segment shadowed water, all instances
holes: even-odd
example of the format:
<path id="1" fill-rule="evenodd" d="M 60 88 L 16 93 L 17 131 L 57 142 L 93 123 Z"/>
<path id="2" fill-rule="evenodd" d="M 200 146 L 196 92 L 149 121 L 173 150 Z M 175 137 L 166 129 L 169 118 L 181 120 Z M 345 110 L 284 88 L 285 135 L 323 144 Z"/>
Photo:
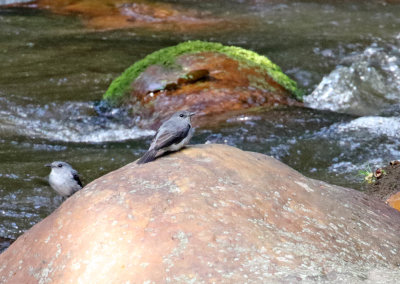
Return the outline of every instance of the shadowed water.
<path id="1" fill-rule="evenodd" d="M 260 152 L 273 156 L 308 176 L 332 183 L 361 189 L 362 185 L 358 170 L 379 165 L 400 157 L 399 131 L 400 97 L 399 89 L 400 6 L 385 3 L 340 1 L 311 2 L 275 1 L 270 3 L 234 1 L 163 1 L 193 8 L 209 10 L 212 15 L 227 16 L 240 20 L 249 19 L 248 26 L 227 31 L 211 29 L 199 32 L 164 33 L 138 29 L 101 32 L 86 29 L 77 17 L 54 15 L 45 11 L 17 8 L 0 8 L 0 237 L 14 238 L 52 212 L 62 201 L 50 188 L 45 179 L 49 172 L 43 165 L 54 160 L 66 160 L 81 173 L 84 184 L 106 173 L 133 161 L 143 154 L 149 145 L 153 131 L 136 127 L 135 120 L 118 113 L 113 118 L 99 117 L 94 110 L 94 103 L 99 100 L 112 80 L 133 62 L 158 49 L 191 39 L 217 41 L 250 49 L 267 56 L 300 84 L 311 96 L 306 99 L 307 105 L 313 108 L 280 108 L 273 110 L 256 110 L 228 115 L 222 122 L 197 130 L 192 143 L 212 142 L 233 145 L 245 150 Z"/>

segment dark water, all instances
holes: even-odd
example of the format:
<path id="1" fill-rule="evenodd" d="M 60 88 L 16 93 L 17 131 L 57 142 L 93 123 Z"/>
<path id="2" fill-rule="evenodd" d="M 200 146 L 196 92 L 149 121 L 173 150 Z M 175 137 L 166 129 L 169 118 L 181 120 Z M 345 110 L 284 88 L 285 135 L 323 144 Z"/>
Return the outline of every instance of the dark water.
<path id="1" fill-rule="evenodd" d="M 171 1 L 164 2 L 210 11 L 211 15 L 236 19 L 238 24 L 248 20 L 248 24 L 242 27 L 236 26 L 226 31 L 213 29 L 199 32 L 175 33 L 157 32 L 141 29 L 102 32 L 85 29 L 78 18 L 54 15 L 45 11 L 17 8 L 0 8 L 0 237 L 14 238 L 51 213 L 61 203 L 61 199 L 50 189 L 45 179 L 49 172 L 43 165 L 54 160 L 63 160 L 72 164 L 82 174 L 84 184 L 134 160 L 145 152 L 153 131 L 136 128 L 131 120 L 113 120 L 97 117 L 92 104 L 99 100 L 112 80 L 133 62 L 158 49 L 191 39 L 215 41 L 247 48 L 268 56 L 301 85 L 311 96 L 305 100 L 311 108 L 280 108 L 273 110 L 259 109 L 229 116 L 221 123 L 197 130 L 192 143 L 214 142 L 230 144 L 243 149 L 272 155 L 308 176 L 337 184 L 361 189 L 362 183 L 357 171 L 400 158 L 399 134 L 400 130 L 400 5 L 361 1 L 302 1 L 274 1 L 266 5 L 258 1 Z"/>

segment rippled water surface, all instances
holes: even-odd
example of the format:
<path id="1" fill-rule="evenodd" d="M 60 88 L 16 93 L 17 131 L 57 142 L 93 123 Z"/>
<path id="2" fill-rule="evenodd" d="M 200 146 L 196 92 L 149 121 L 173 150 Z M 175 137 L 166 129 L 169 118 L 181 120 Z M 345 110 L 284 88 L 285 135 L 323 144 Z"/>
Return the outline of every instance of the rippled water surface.
<path id="1" fill-rule="evenodd" d="M 319 1 L 313 2 L 273 1 L 266 5 L 259 1 L 171 1 L 164 2 L 210 11 L 213 16 L 229 17 L 245 24 L 231 29 L 173 33 L 135 29 L 115 31 L 95 31 L 86 29 L 78 17 L 55 15 L 45 11 L 20 8 L 0 8 L 0 237 L 14 238 L 52 212 L 62 201 L 50 188 L 45 179 L 49 170 L 42 165 L 55 160 L 63 160 L 71 163 L 81 174 L 85 183 L 138 158 L 146 149 L 153 131 L 135 127 L 135 123 L 129 119 L 109 119 L 97 116 L 93 106 L 101 97 L 112 80 L 133 62 L 158 49 L 191 39 L 201 39 L 249 48 L 267 56 L 276 63 L 311 95 L 305 99 L 309 108 L 280 108 L 272 110 L 260 109 L 228 115 L 219 123 L 197 130 L 192 143 L 218 142 L 274 156 L 308 176 L 341 185 L 361 188 L 358 170 L 379 165 L 400 157 L 399 131 L 400 127 L 400 5 L 360 1 Z"/>

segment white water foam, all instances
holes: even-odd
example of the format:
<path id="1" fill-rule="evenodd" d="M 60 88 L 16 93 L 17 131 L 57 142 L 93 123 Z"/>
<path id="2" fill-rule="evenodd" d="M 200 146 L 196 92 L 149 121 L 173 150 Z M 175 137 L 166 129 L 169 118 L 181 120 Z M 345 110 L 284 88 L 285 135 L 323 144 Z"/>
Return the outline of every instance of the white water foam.
<path id="1" fill-rule="evenodd" d="M 94 143 L 118 141 L 123 141 L 148 136 L 154 135 L 155 132 L 151 130 L 145 130 L 132 126 L 128 123 L 117 122 L 98 116 L 94 113 L 92 104 L 87 102 L 69 102 L 60 104 L 54 103 L 43 106 L 33 104 L 29 101 L 19 102 L 17 103 L 0 96 L 0 135 L 21 135 L 33 138 L 40 138 L 57 141 L 88 143 Z"/>
<path id="2" fill-rule="evenodd" d="M 385 135 L 392 138 L 400 138 L 400 117 L 386 117 L 370 116 L 365 117 L 361 117 L 351 121 L 351 122 L 345 124 L 341 124 L 337 126 L 337 132 L 342 133 L 352 131 L 357 131 L 364 130 L 370 134 L 370 135 L 379 136 Z"/>

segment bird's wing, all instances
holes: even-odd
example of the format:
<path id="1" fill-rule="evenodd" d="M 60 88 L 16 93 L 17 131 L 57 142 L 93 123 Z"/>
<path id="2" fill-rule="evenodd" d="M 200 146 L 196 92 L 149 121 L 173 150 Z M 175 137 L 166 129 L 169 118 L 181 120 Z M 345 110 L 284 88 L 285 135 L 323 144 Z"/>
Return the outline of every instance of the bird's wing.
<path id="1" fill-rule="evenodd" d="M 155 144 L 153 148 L 157 150 L 168 147 L 174 144 L 178 144 L 187 136 L 189 131 L 191 127 L 189 123 L 186 127 L 181 129 L 182 130 L 168 131 L 160 131 L 157 136 L 154 142 Z"/>
<path id="2" fill-rule="evenodd" d="M 79 176 L 77 172 L 73 172 L 72 175 L 73 175 L 73 179 L 77 182 L 79 186 L 83 187 L 83 186 L 80 180 Z"/>

